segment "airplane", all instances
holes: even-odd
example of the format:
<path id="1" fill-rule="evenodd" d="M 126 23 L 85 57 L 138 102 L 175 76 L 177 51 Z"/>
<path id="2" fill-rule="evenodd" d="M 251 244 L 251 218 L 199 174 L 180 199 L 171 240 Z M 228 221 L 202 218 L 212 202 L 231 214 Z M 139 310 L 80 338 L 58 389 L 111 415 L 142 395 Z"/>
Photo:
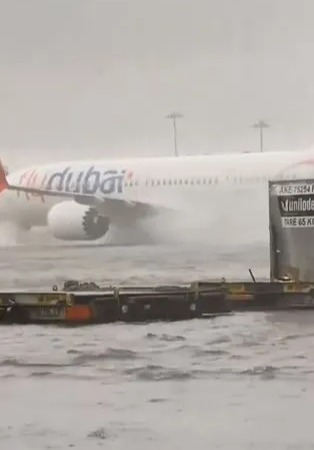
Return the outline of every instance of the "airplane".
<path id="1" fill-rule="evenodd" d="M 314 175 L 314 151 L 302 151 L 289 152 L 233 153 L 218 155 L 130 158 L 114 160 L 68 161 L 34 166 L 8 173 L 0 163 L 0 202 L 1 219 L 14 223 L 21 229 L 28 230 L 37 226 L 46 227 L 55 239 L 67 241 L 94 241 L 105 237 L 110 229 L 115 226 L 129 235 L 132 229 L 137 229 L 146 220 L 150 220 L 150 226 L 158 231 L 158 218 L 163 216 L 168 218 L 167 226 L 176 223 L 175 228 L 193 221 L 196 228 L 203 223 L 210 234 L 213 224 L 232 233 L 238 223 L 238 233 L 245 233 L 253 227 L 268 232 L 268 181 L 272 179 L 295 178 L 304 176 L 304 169 L 310 176 Z M 1 207 L 4 196 L 8 207 Z"/>

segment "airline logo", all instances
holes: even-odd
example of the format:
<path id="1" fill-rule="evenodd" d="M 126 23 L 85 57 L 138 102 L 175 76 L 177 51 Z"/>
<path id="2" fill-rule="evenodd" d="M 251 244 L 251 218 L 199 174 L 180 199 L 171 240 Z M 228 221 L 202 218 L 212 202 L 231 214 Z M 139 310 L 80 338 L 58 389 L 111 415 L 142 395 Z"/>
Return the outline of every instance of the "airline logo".
<path id="1" fill-rule="evenodd" d="M 89 195 L 93 195 L 97 192 L 104 194 L 123 193 L 123 184 L 126 173 L 126 170 L 110 170 L 103 172 L 99 171 L 93 165 L 86 170 L 78 172 L 73 172 L 70 167 L 66 167 L 63 171 L 54 173 L 50 175 L 45 184 L 47 190 L 53 190 L 65 192 Z"/>
<path id="2" fill-rule="evenodd" d="M 119 194 L 123 192 L 124 182 L 127 179 L 131 179 L 133 174 L 124 170 L 110 170 L 102 172 L 93 166 L 79 172 L 68 166 L 63 170 L 45 174 L 44 178 L 37 176 L 36 171 L 34 171 L 26 178 L 20 180 L 20 184 L 26 181 L 25 185 L 28 187 L 32 187 L 40 189 L 86 195 L 92 195 L 99 193 L 106 195 L 115 193 Z"/>

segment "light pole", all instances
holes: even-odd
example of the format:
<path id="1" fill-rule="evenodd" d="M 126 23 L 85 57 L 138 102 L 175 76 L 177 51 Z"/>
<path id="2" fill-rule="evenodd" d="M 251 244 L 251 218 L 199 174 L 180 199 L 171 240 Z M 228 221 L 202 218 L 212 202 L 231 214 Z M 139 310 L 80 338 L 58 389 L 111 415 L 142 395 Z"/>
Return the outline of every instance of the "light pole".
<path id="1" fill-rule="evenodd" d="M 178 156 L 177 147 L 177 136 L 176 123 L 176 119 L 178 118 L 182 118 L 183 116 L 183 115 L 177 112 L 174 112 L 166 116 L 166 118 L 171 119 L 172 119 L 173 123 L 174 135 L 174 148 L 175 156 Z"/>
<path id="2" fill-rule="evenodd" d="M 263 132 L 264 128 L 268 128 L 271 126 L 263 120 L 260 120 L 252 126 L 255 128 L 259 128 L 260 132 L 260 151 L 263 152 Z"/>

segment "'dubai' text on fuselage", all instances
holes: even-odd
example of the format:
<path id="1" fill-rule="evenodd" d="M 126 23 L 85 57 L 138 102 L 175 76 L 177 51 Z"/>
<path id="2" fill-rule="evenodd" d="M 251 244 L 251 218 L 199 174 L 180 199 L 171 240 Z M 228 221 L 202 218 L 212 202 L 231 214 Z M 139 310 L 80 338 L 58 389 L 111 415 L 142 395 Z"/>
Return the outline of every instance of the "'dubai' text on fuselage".
<path id="1" fill-rule="evenodd" d="M 41 189 L 52 191 L 57 191 L 69 193 L 87 195 L 102 194 L 106 195 L 115 193 L 120 194 L 123 192 L 123 184 L 126 178 L 131 179 L 132 173 L 125 170 L 110 170 L 102 172 L 93 166 L 87 168 L 80 171 L 74 171 L 71 166 L 67 166 L 63 171 L 57 171 L 44 174 L 40 174 L 35 170 L 30 170 L 22 174 L 19 180 L 19 186 L 34 187 Z"/>

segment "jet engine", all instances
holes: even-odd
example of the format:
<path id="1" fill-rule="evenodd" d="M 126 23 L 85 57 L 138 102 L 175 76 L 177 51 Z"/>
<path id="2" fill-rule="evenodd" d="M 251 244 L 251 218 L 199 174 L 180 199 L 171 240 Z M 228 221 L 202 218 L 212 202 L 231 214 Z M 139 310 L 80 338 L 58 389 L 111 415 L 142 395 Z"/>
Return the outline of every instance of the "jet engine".
<path id="1" fill-rule="evenodd" d="M 55 205 L 50 210 L 47 216 L 47 224 L 52 233 L 55 238 L 63 240 L 95 240 L 104 236 L 107 232 L 109 228 L 109 219 L 98 214 L 97 210 L 90 206 L 81 205 L 73 201 L 66 201 Z"/>

